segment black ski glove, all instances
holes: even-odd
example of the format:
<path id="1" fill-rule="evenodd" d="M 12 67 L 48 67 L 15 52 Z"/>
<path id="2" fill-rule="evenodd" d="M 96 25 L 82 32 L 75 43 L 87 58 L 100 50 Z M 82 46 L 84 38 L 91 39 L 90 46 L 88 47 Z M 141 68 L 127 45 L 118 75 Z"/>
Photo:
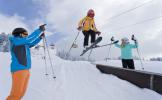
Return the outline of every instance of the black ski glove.
<path id="1" fill-rule="evenodd" d="M 131 39 L 136 43 L 134 44 L 137 44 L 137 40 L 133 34 Z"/>
<path id="2" fill-rule="evenodd" d="M 135 36 L 133 34 L 131 38 L 133 41 L 136 41 Z"/>
<path id="3" fill-rule="evenodd" d="M 81 26 L 80 25 L 77 29 L 79 30 L 77 31 L 81 31 L 83 27 Z"/>
<path id="4" fill-rule="evenodd" d="M 45 31 L 45 25 L 47 24 L 42 24 L 44 25 L 39 26 L 39 28 L 41 31 Z"/>
<path id="5" fill-rule="evenodd" d="M 43 32 L 40 36 L 41 40 L 42 39 L 46 36 L 45 35 Z"/>
<path id="6" fill-rule="evenodd" d="M 112 42 L 115 41 L 113 36 L 112 35 L 111 40 Z"/>
<path id="7" fill-rule="evenodd" d="M 98 37 L 101 33 L 102 32 L 98 31 L 95 33 L 98 34 Z"/>

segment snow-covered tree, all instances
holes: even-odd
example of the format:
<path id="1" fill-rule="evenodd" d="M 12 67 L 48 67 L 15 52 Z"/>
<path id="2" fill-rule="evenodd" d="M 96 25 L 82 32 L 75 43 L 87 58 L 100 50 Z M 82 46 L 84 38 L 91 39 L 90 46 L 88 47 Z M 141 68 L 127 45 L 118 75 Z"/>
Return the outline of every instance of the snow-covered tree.
<path id="1" fill-rule="evenodd" d="M 9 40 L 8 39 L 9 35 L 8 35 L 3 32 L 3 33 L 0 34 L 0 52 L 9 52 Z"/>

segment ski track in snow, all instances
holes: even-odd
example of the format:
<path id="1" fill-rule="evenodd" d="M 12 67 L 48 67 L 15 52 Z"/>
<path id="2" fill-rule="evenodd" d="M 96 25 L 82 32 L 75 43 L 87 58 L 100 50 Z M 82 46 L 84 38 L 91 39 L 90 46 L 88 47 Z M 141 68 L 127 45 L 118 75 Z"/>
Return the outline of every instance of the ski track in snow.
<path id="1" fill-rule="evenodd" d="M 53 79 L 52 76 L 50 65 L 48 65 L 48 71 L 49 75 L 45 77 L 45 72 L 44 61 L 41 56 L 40 54 L 35 54 L 32 58 L 32 63 L 33 63 L 31 71 L 31 76 L 29 84 L 29 87 L 26 94 L 23 99 L 24 100 L 162 100 L 162 96 L 153 91 L 147 89 L 143 89 L 139 88 L 128 82 L 120 79 L 115 76 L 111 75 L 101 74 L 96 68 L 94 64 L 93 66 L 90 62 L 82 61 L 67 61 L 63 60 L 56 56 L 52 56 L 55 53 L 51 53 L 53 54 L 51 55 L 54 67 L 55 74 L 57 79 Z M 11 83 L 9 68 L 9 61 L 7 60 L 9 56 L 9 54 L 4 54 L 0 53 L 4 57 L 0 57 L 0 61 L 2 61 L 5 68 L 1 68 L 0 75 L 0 81 L 2 81 L 0 85 L 0 100 L 5 100 L 6 96 L 8 95 Z M 5 63 L 6 59 L 8 63 L 6 65 Z"/>

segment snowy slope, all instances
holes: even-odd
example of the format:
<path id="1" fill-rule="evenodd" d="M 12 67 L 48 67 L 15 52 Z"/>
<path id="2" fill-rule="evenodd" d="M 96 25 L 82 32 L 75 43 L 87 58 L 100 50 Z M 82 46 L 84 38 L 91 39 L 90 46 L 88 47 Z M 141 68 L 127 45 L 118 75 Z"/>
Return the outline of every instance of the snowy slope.
<path id="1" fill-rule="evenodd" d="M 112 75 L 101 74 L 95 67 L 95 66 L 88 62 L 84 61 L 74 61 L 76 62 L 62 60 L 56 56 L 54 51 L 51 51 L 51 54 L 55 72 L 55 75 L 58 77 L 54 80 L 52 77 L 50 66 L 48 64 L 48 70 L 49 76 L 44 76 L 45 72 L 44 61 L 42 58 L 42 54 L 40 53 L 43 51 L 37 52 L 33 51 L 32 56 L 33 54 L 32 59 L 33 63 L 31 73 L 31 77 L 28 90 L 23 100 L 162 100 L 162 96 L 153 91 L 146 89 L 141 89 L 135 86 L 130 83 L 120 79 Z M 9 69 L 10 57 L 9 53 L 0 53 L 0 100 L 5 100 L 6 96 L 8 95 L 11 84 L 11 79 Z"/>

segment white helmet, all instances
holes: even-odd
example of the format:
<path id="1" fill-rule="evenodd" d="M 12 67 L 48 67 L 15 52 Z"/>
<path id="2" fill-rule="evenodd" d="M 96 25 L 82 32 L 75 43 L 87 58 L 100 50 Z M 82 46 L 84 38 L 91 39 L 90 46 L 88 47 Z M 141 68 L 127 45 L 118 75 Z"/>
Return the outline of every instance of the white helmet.
<path id="1" fill-rule="evenodd" d="M 123 42 L 127 44 L 129 43 L 129 39 L 126 37 L 125 37 L 121 39 L 122 41 Z"/>

